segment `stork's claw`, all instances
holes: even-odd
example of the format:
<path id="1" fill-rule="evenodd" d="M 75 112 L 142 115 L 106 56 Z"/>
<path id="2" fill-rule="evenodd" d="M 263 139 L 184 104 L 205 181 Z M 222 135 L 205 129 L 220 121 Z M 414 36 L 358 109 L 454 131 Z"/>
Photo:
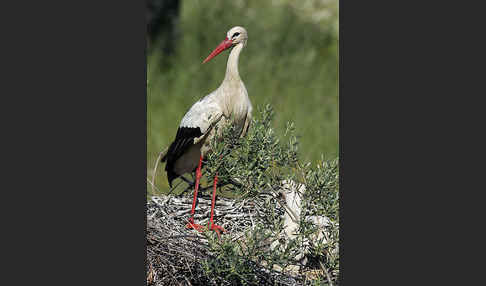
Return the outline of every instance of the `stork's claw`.
<path id="1" fill-rule="evenodd" d="M 210 223 L 208 223 L 208 227 L 210 230 L 214 230 L 217 234 L 219 239 L 220 237 L 220 231 L 224 233 L 225 233 L 229 232 L 222 227 L 213 223 L 210 227 Z"/>

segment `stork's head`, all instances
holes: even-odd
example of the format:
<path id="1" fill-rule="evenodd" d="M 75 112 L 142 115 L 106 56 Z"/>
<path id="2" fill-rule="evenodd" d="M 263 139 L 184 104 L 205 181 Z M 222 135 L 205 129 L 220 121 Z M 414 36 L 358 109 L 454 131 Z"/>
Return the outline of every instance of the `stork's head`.
<path id="1" fill-rule="evenodd" d="M 232 41 L 233 45 L 235 45 L 239 43 L 243 43 L 243 45 L 246 45 L 247 39 L 248 37 L 247 32 L 245 28 L 238 26 L 236 26 L 232 28 L 227 32 L 227 39 L 229 39 Z"/>
<path id="2" fill-rule="evenodd" d="M 235 26 L 228 31 L 226 39 L 221 42 L 211 53 L 203 62 L 204 63 L 205 63 L 213 58 L 223 51 L 229 48 L 231 48 L 239 44 L 246 45 L 247 39 L 248 37 L 247 32 L 244 28 L 239 26 Z"/>

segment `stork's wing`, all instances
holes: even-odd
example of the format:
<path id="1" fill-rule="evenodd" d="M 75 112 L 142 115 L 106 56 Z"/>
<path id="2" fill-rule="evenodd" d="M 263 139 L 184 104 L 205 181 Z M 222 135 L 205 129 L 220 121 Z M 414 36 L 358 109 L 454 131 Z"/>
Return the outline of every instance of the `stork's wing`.
<path id="1" fill-rule="evenodd" d="M 167 160 L 166 169 L 169 178 L 169 182 L 178 175 L 173 173 L 173 166 L 176 160 L 181 157 L 188 148 L 202 140 L 212 128 L 221 118 L 223 113 L 220 107 L 210 96 L 206 96 L 206 97 L 195 103 L 186 114 L 182 120 L 178 129 L 175 140 L 173 141 L 164 157 L 162 158 L 162 162 Z"/>
<path id="2" fill-rule="evenodd" d="M 192 134 L 194 135 L 192 144 L 197 144 L 214 126 L 222 117 L 223 113 L 219 105 L 216 101 L 208 96 L 195 103 L 191 108 L 186 114 L 180 123 L 179 130 L 183 129 L 187 129 L 196 128 L 199 132 Z"/>

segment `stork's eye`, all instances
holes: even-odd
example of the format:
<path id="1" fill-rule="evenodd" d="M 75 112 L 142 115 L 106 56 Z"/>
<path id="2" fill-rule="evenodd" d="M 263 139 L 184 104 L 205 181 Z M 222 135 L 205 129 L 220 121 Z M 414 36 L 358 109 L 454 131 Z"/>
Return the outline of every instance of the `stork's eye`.
<path id="1" fill-rule="evenodd" d="M 232 38 L 234 38 L 240 34 L 241 33 L 237 32 L 233 34 Z"/>

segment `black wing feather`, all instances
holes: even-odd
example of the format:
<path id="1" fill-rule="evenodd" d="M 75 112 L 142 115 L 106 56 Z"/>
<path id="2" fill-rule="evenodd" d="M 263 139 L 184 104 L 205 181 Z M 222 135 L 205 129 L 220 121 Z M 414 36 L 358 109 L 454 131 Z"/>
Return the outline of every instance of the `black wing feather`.
<path id="1" fill-rule="evenodd" d="M 175 173 L 173 169 L 175 162 L 184 154 L 186 150 L 194 144 L 194 138 L 197 138 L 203 135 L 199 127 L 179 127 L 175 139 L 170 146 L 166 154 L 162 159 L 162 163 L 163 162 L 167 161 L 165 168 L 167 174 L 170 187 L 172 187 L 172 181 L 181 175 Z"/>

